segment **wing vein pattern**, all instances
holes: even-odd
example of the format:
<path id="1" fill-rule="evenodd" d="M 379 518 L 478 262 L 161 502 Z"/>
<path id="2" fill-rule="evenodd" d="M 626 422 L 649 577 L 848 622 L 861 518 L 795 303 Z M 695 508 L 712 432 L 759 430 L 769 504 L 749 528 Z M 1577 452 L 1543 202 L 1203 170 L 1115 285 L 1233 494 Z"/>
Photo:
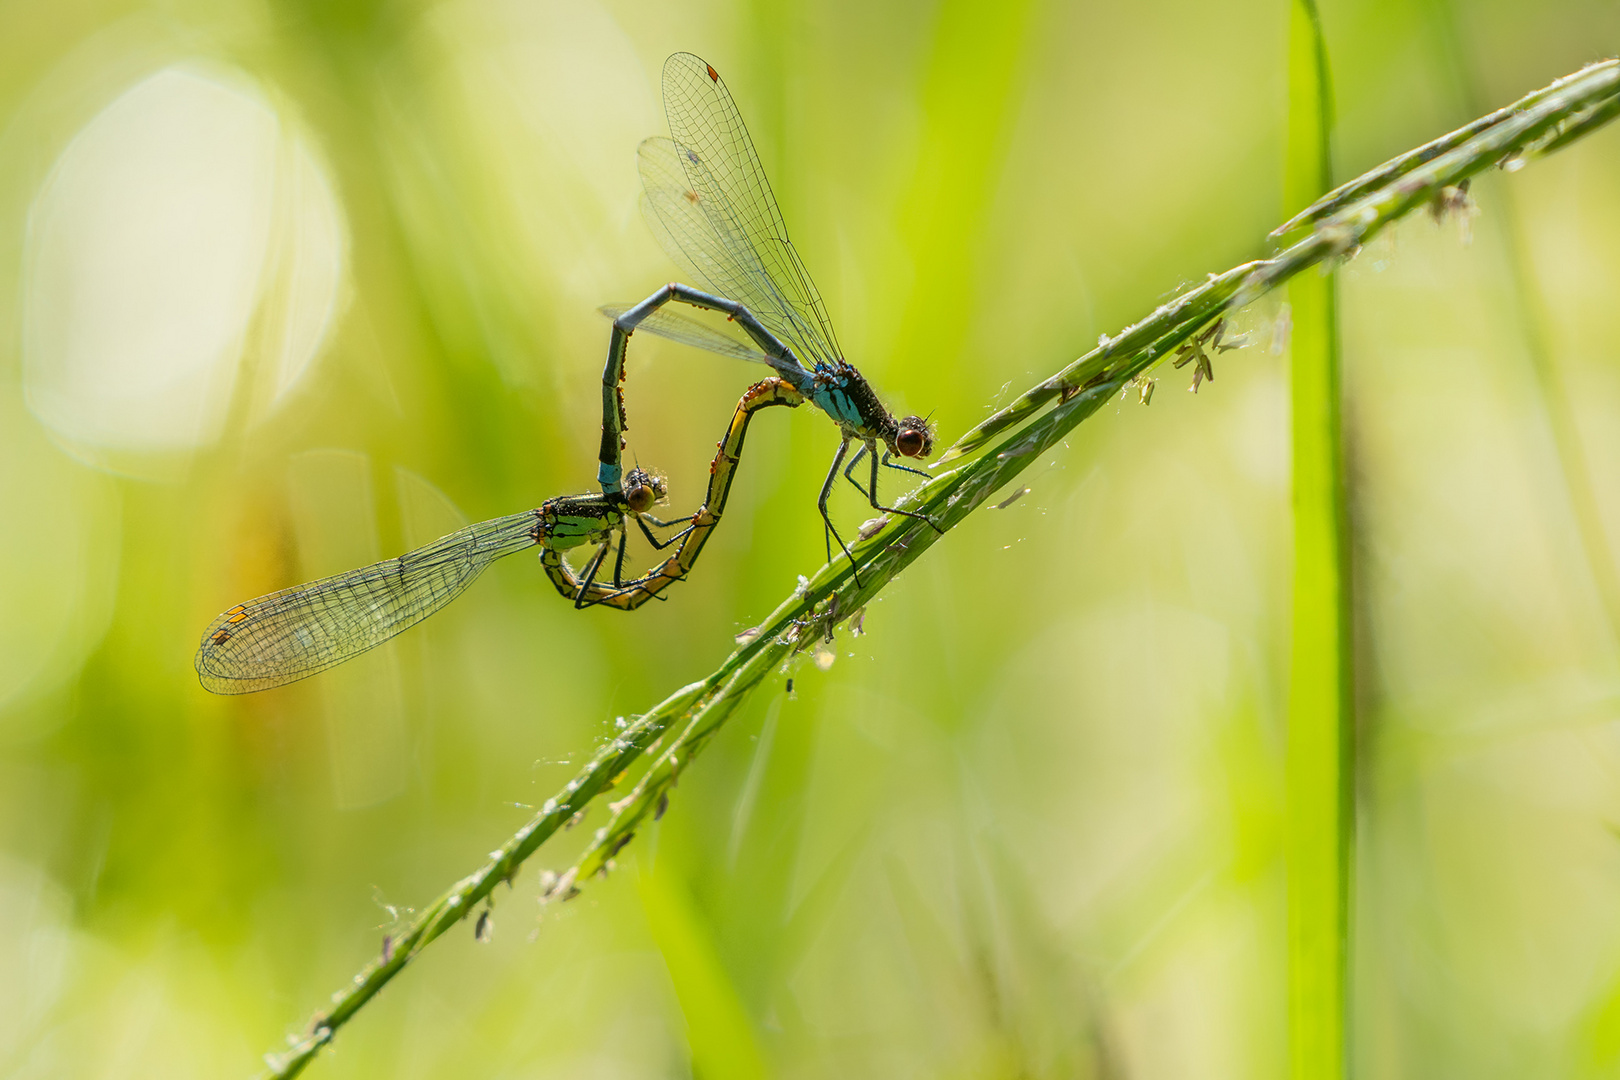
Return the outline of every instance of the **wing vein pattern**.
<path id="1" fill-rule="evenodd" d="M 741 302 L 807 366 L 836 363 L 842 355 L 819 293 L 793 246 L 762 165 L 736 105 L 717 73 L 698 57 L 678 52 L 666 62 L 662 82 L 671 138 L 651 137 L 638 148 L 645 217 L 667 252 L 710 292 Z"/>
<path id="2" fill-rule="evenodd" d="M 217 693 L 245 693 L 282 685 L 328 669 L 376 646 L 427 617 L 458 596 L 496 559 L 537 544 L 537 512 L 530 510 L 468 526 L 396 558 L 263 596 L 221 614 L 206 630 L 196 658 L 197 671 L 205 686 Z"/>

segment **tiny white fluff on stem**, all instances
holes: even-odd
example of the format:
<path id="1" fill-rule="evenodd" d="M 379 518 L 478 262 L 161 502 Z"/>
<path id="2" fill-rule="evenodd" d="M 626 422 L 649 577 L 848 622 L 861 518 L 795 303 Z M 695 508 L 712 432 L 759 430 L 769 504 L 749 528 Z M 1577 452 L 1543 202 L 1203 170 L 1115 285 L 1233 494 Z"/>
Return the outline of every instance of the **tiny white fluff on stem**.
<path id="1" fill-rule="evenodd" d="M 1273 356 L 1280 355 L 1287 349 L 1291 335 L 1291 309 L 1289 304 L 1283 302 L 1273 323 L 1269 351 Z"/>

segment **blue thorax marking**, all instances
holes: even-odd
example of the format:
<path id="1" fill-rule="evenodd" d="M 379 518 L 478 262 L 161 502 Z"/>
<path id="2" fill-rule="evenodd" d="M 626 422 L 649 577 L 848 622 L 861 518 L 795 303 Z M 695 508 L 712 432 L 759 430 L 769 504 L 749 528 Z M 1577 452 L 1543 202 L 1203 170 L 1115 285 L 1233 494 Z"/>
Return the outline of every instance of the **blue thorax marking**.
<path id="1" fill-rule="evenodd" d="M 858 428 L 864 427 L 864 422 L 856 404 L 841 385 L 824 385 L 814 388 L 810 395 L 812 402 L 838 423 Z"/>

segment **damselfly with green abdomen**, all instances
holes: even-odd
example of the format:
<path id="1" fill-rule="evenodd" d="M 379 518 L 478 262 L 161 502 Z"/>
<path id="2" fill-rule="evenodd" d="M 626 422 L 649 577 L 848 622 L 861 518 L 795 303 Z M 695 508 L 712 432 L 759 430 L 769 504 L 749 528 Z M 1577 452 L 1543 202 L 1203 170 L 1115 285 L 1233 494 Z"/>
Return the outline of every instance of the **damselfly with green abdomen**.
<path id="1" fill-rule="evenodd" d="M 693 517 L 664 523 L 647 512 L 667 495 L 663 480 L 637 468 L 626 475 L 619 491 L 556 497 L 534 509 L 471 525 L 396 558 L 259 597 L 222 613 L 207 627 L 194 661 L 202 686 L 221 694 L 249 693 L 294 682 L 354 658 L 428 617 L 459 595 L 496 559 L 538 545 L 547 566 L 562 565 L 565 551 L 592 544 L 598 548 L 568 596 L 583 608 L 608 553 L 618 539 L 613 585 L 623 586 L 624 537 L 632 520 L 656 549 L 665 549 L 694 529 Z M 651 527 L 683 530 L 661 541 Z"/>
<path id="2" fill-rule="evenodd" d="M 644 215 L 668 253 L 709 291 L 671 282 L 637 305 L 602 308 L 615 321 L 604 376 L 604 407 L 620 384 L 627 338 L 638 328 L 701 348 L 765 363 L 838 424 L 843 439 L 817 499 L 828 537 L 828 558 L 834 538 L 854 568 L 854 559 L 830 519 L 826 504 L 840 469 L 875 509 L 933 522 L 924 515 L 881 505 L 877 496 L 879 465 L 923 476 L 929 475 L 892 459 L 928 457 L 934 436 L 926 419 L 916 416 L 894 418 L 859 371 L 844 359 L 818 291 L 788 237 L 785 224 L 740 113 L 715 68 L 690 53 L 677 53 L 667 60 L 662 73 L 665 105 L 672 138 L 648 138 L 638 148 Z M 662 308 L 671 300 L 723 313 L 743 328 L 757 349 Z M 622 433 L 604 424 L 601 482 L 605 490 L 617 482 Z M 857 465 L 870 456 L 870 474 L 866 488 L 852 475 Z M 851 442 L 861 444 L 845 466 Z"/>

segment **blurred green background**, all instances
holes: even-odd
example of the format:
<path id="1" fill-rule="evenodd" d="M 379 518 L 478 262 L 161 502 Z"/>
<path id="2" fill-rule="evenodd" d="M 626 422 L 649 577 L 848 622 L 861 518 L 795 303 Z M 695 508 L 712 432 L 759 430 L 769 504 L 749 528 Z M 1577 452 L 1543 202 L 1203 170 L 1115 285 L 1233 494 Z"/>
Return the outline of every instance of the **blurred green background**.
<path id="1" fill-rule="evenodd" d="M 200 690 L 190 660 L 206 621 L 246 597 L 393 554 L 458 526 L 592 486 L 606 301 L 639 299 L 676 273 L 639 218 L 634 145 L 664 130 L 657 75 L 669 51 L 695 50 L 727 76 L 847 350 L 897 410 L 933 411 L 947 443 L 1005 399 L 1200 276 L 1253 256 L 1279 220 L 1287 7 L 1280 3 L 658 3 L 503 0 L 369 2 L 17 2 L 0 4 L 0 1075 L 23 1077 L 247 1077 L 380 947 L 382 937 L 509 835 L 626 715 L 705 673 L 822 558 L 815 497 L 836 433 L 810 410 L 761 417 L 724 523 L 691 580 L 635 615 L 570 609 L 527 555 L 506 560 L 440 616 L 349 666 L 283 690 L 226 700 Z M 1282 774 L 1289 570 L 1285 357 L 1270 349 L 1279 297 L 1245 315 L 1257 346 L 1227 356 L 1197 397 L 1169 370 L 1152 405 L 1106 409 L 1028 479 L 1028 497 L 967 522 L 886 592 L 832 668 L 769 684 L 681 783 L 668 814 L 575 902 L 540 908 L 536 870 L 564 864 L 579 834 L 543 850 L 495 907 L 493 941 L 452 933 L 373 1003 L 315 1066 L 315 1076 L 1280 1076 L 1286 1069 Z M 1620 1076 L 1620 646 L 1583 549 L 1526 336 L 1539 317 L 1615 557 L 1620 547 L 1620 134 L 1611 129 L 1517 175 L 1484 178 L 1472 235 L 1413 219 L 1342 271 L 1362 661 L 1353 1038 L 1357 1074 L 1376 1076 Z M 1339 111 L 1338 168 L 1349 176 L 1615 49 L 1620 8 L 1591 0 L 1439 4 L 1327 3 Z M 699 500 L 713 444 L 753 369 L 639 336 L 627 383 L 634 455 L 668 473 L 677 512 Z M 845 491 L 834 509 L 852 527 L 869 514 Z"/>

